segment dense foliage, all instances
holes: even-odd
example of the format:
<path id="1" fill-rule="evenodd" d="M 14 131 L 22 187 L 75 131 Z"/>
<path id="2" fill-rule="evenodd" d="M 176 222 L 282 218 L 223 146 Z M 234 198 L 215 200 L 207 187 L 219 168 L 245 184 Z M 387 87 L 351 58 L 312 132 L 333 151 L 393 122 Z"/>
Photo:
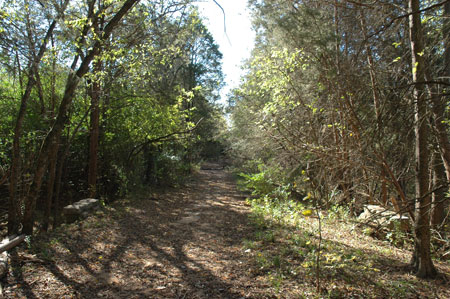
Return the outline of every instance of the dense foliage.
<path id="1" fill-rule="evenodd" d="M 220 107 L 216 103 L 223 80 L 221 69 L 222 55 L 191 1 L 116 1 L 102 0 L 82 1 L 74 0 L 54 1 L 7 0 L 0 3 L 0 73 L 0 176 L 3 200 L 9 199 L 9 232 L 18 232 L 23 225 L 23 232 L 31 233 L 36 212 L 45 230 L 49 227 L 51 220 L 57 225 L 62 206 L 87 196 L 98 197 L 109 200 L 141 184 L 170 185 L 181 181 L 197 161 L 208 158 L 208 147 L 215 149 L 215 158 L 221 154 L 221 145 L 214 137 L 224 122 Z"/>

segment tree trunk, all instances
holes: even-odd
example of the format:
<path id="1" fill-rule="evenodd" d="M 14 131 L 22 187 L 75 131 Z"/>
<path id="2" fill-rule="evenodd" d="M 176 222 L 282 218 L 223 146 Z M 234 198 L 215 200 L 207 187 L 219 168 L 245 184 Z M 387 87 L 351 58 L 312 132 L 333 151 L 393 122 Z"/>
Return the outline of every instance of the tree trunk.
<path id="1" fill-rule="evenodd" d="M 143 149 L 143 153 L 145 161 L 146 168 L 145 173 L 145 179 L 144 183 L 146 184 L 155 185 L 157 184 L 157 166 L 156 162 L 157 152 L 157 146 L 156 148 L 153 144 L 147 145 L 149 144 L 145 144 Z"/>
<path id="2" fill-rule="evenodd" d="M 434 132 L 439 146 L 439 149 L 443 163 L 445 168 L 445 172 L 448 182 L 450 182 L 450 143 L 448 137 L 447 129 L 447 125 L 443 123 L 445 116 L 446 99 L 435 96 L 432 96 L 432 104 L 431 106 L 434 120 L 433 123 Z"/>
<path id="3" fill-rule="evenodd" d="M 443 18 L 443 22 L 444 22 L 443 26 L 442 35 L 444 43 L 444 50 L 445 48 L 444 57 L 444 75 L 448 77 L 450 77 L 450 2 L 446 2 L 444 5 Z M 449 80 L 449 78 L 446 79 Z"/>
<path id="4" fill-rule="evenodd" d="M 43 228 L 42 226 L 43 231 L 48 231 L 50 220 L 54 190 L 55 185 L 56 171 L 57 162 L 58 154 L 59 144 L 54 144 L 49 155 L 51 156 L 49 163 L 49 176 L 47 184 L 47 192 L 45 206 L 43 224 Z"/>
<path id="5" fill-rule="evenodd" d="M 432 199 L 432 204 L 431 223 L 432 227 L 437 228 L 441 225 L 444 219 L 445 215 L 446 188 L 442 188 L 446 183 L 445 173 L 445 169 L 439 155 L 435 154 L 433 157 L 433 161 L 432 184 L 433 188 Z"/>
<path id="6" fill-rule="evenodd" d="M 62 180 L 66 173 L 65 169 L 67 157 L 69 156 L 70 152 L 70 148 L 73 140 L 77 134 L 80 128 L 85 121 L 88 115 L 90 110 L 87 110 L 86 112 L 77 125 L 73 131 L 71 136 L 68 135 L 64 147 L 59 156 L 58 163 L 57 162 L 58 167 L 56 173 L 54 193 L 53 223 L 53 227 L 56 227 L 60 225 L 62 221 L 61 220 L 62 208 L 60 200 L 60 192 L 62 184 Z"/>
<path id="7" fill-rule="evenodd" d="M 364 11 L 365 10 L 361 9 L 360 14 L 360 18 L 361 18 L 360 22 L 364 40 L 366 40 L 366 53 L 369 70 L 370 79 L 371 83 L 373 100 L 376 119 L 377 129 L 377 135 L 381 134 L 382 124 L 380 99 L 377 86 L 376 80 L 376 76 L 372 51 L 367 40 L 366 23 L 365 18 Z"/>
<path id="8" fill-rule="evenodd" d="M 22 234 L 23 235 L 15 236 L 14 238 L 3 240 L 6 242 L 1 242 L 0 245 L 0 253 L 7 251 L 13 248 L 18 245 L 22 242 L 24 241 L 26 236 Z"/>
<path id="9" fill-rule="evenodd" d="M 415 247 L 411 262 L 416 272 L 417 276 L 423 278 L 434 277 L 437 273 L 435 268 L 431 259 L 430 240 L 430 207 L 431 201 L 429 193 L 429 177 L 428 172 L 429 168 L 428 133 L 428 128 L 426 119 L 427 105 L 424 95 L 425 67 L 425 61 L 423 58 L 423 35 L 421 25 L 419 0 L 408 0 L 409 24 L 410 39 L 412 56 L 412 76 L 414 84 L 413 98 L 415 109 L 415 132 L 416 144 L 415 148 L 416 170 L 415 180 L 416 196 L 415 202 L 416 210 L 414 233 Z"/>
<path id="10" fill-rule="evenodd" d="M 8 234 L 17 233 L 19 226 L 21 213 L 18 201 L 17 190 L 20 172 L 21 172 L 20 141 L 22 133 L 22 126 L 31 92 L 37 81 L 36 81 L 39 75 L 39 64 L 47 49 L 47 43 L 52 36 L 58 20 L 53 20 L 48 29 L 39 49 L 37 55 L 33 56 L 31 62 L 27 85 L 24 93 L 22 96 L 19 112 L 14 130 L 13 144 L 10 182 L 9 195 L 8 230 Z M 69 0 L 65 0 L 61 7 L 61 15 L 65 10 L 69 1 Z M 34 39 L 30 34 L 30 40 Z M 34 44 L 29 46 L 34 47 Z"/>
<path id="11" fill-rule="evenodd" d="M 88 183 L 89 197 L 94 198 L 96 197 L 97 191 L 98 163 L 99 132 L 99 103 L 101 88 L 100 83 L 95 79 L 92 83 L 92 89 L 90 94 L 91 100 L 90 130 L 89 155 L 88 178 Z M 97 62 L 93 69 L 100 71 L 101 67 L 101 63 Z"/>
<path id="12" fill-rule="evenodd" d="M 450 183 L 450 143 L 448 139 L 447 130 L 447 126 L 442 123 L 442 120 L 444 120 L 444 114 L 448 99 L 444 97 L 441 98 L 433 97 L 433 110 L 435 126 L 437 133 L 437 137 L 439 145 L 442 158 L 444 165 L 448 182 Z M 442 35 L 444 44 L 444 60 L 443 77 L 449 80 L 450 76 L 450 2 L 444 3 L 443 20 L 444 24 L 443 25 Z"/>
<path id="13" fill-rule="evenodd" d="M 61 184 L 64 171 L 65 163 L 67 155 L 68 157 L 69 151 L 69 145 L 66 145 L 60 156 L 58 160 L 55 179 L 54 197 L 53 218 L 53 228 L 54 228 L 58 226 L 63 222 L 61 221 L 62 207 L 60 201 L 60 196 Z"/>
<path id="14" fill-rule="evenodd" d="M 43 178 L 47 169 L 51 151 L 51 149 L 59 143 L 60 137 L 68 118 L 67 113 L 71 103 L 80 79 L 76 74 L 70 74 L 67 80 L 65 92 L 60 106 L 59 111 L 53 126 L 49 133 L 45 139 L 37 160 L 33 183 L 25 201 L 25 207 L 23 223 L 23 233 L 31 235 L 33 231 L 34 221 L 34 215 L 36 200 L 39 194 L 41 187 Z"/>
<path id="15" fill-rule="evenodd" d="M 102 63 L 100 60 L 96 60 L 93 67 L 94 79 L 92 82 L 92 87 L 90 91 L 91 103 L 90 130 L 89 155 L 88 178 L 88 183 L 89 197 L 95 198 L 97 194 L 98 163 L 99 134 L 100 128 L 99 129 L 100 119 L 100 110 L 99 106 L 102 89 L 100 78 L 96 78 L 95 74 L 101 73 L 102 67 Z M 100 36 L 104 21 L 103 17 L 101 17 L 95 29 L 97 35 Z M 102 4 L 100 0 L 98 3 L 100 11 Z"/>

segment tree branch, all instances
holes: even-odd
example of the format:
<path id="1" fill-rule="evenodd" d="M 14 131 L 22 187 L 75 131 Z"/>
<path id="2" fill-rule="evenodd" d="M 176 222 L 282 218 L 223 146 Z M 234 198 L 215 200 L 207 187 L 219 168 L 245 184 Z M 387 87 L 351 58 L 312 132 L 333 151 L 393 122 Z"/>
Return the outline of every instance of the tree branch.
<path id="1" fill-rule="evenodd" d="M 194 127 L 184 131 L 179 131 L 170 133 L 166 135 L 151 139 L 148 140 L 134 147 L 128 156 L 128 161 L 130 161 L 132 157 L 140 153 L 145 146 L 156 142 L 164 141 L 173 136 L 177 135 L 181 135 L 191 133 L 195 130 L 196 130 L 200 123 L 202 122 L 203 118 L 201 118 L 195 125 Z"/>
<path id="2" fill-rule="evenodd" d="M 393 18 L 390 22 L 382 26 L 383 27 L 376 32 L 368 36 L 367 39 L 369 39 L 374 36 L 377 35 L 391 26 L 398 20 L 404 18 L 408 17 L 414 13 L 420 13 L 437 8 L 438 7 L 444 5 L 448 2 L 450 2 L 450 0 L 445 0 L 441 2 L 422 9 L 418 11 L 414 12 L 407 13 Z"/>

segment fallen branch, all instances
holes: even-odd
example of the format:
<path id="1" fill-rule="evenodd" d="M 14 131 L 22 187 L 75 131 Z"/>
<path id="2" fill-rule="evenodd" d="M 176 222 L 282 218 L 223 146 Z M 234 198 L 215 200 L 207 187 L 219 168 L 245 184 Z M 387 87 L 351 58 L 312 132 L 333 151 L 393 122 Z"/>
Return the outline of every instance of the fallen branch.
<path id="1" fill-rule="evenodd" d="M 4 278 L 7 274 L 8 270 L 8 253 L 5 251 L 12 249 L 23 241 L 25 240 L 25 235 L 21 235 L 17 236 L 15 235 L 11 235 L 13 236 L 8 237 L 1 242 L 0 245 L 0 279 Z M 2 293 L 2 288 L 0 284 L 0 296 L 2 296 L 1 291 Z"/>
<path id="2" fill-rule="evenodd" d="M 16 236 L 15 235 L 11 236 L 10 237 L 3 240 L 0 244 L 0 253 L 6 251 L 7 251 L 15 247 L 25 240 L 25 236 L 23 233 L 22 235 Z"/>

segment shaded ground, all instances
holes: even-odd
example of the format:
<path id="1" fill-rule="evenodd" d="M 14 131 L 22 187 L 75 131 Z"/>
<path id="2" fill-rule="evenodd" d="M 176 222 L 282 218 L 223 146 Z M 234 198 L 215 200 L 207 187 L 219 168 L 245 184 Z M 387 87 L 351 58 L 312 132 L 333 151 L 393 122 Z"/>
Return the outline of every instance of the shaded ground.
<path id="1" fill-rule="evenodd" d="M 12 271 L 4 291 L 7 298 L 146 298 L 245 298 L 257 296 L 260 286 L 245 276 L 249 267 L 243 256 L 242 239 L 252 234 L 251 229 L 247 222 L 249 209 L 244 202 L 244 198 L 236 191 L 229 175 L 214 165 L 200 171 L 186 187 L 159 194 L 144 194 L 138 198 L 121 202 L 82 222 L 63 227 L 57 231 L 33 241 L 31 250 L 19 250 L 13 258 Z"/>

